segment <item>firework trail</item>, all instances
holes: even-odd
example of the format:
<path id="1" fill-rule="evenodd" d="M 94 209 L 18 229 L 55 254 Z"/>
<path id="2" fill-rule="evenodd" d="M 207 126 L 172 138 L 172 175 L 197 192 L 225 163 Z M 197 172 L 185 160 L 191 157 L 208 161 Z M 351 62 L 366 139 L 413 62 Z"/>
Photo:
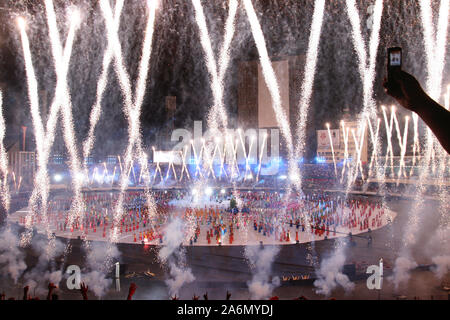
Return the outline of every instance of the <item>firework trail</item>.
<path id="1" fill-rule="evenodd" d="M 119 83 L 124 97 L 124 112 L 128 121 L 129 142 L 125 153 L 124 162 L 124 169 L 121 174 L 120 185 L 120 193 L 114 213 L 114 228 L 110 240 L 115 243 L 118 238 L 118 227 L 120 220 L 123 215 L 123 206 L 124 194 L 129 182 L 127 173 L 131 168 L 134 158 L 140 158 L 141 168 L 147 170 L 148 163 L 147 158 L 142 148 L 140 129 L 140 114 L 145 92 L 152 46 L 156 7 L 156 1 L 148 1 L 150 12 L 148 18 L 141 58 L 139 66 L 139 71 L 134 102 L 132 96 L 130 79 L 124 65 L 122 54 L 122 50 L 117 31 L 117 21 L 113 15 L 108 1 L 102 0 L 100 6 L 106 23 L 108 39 L 113 49 L 115 71 L 119 79 Z M 146 183 L 146 192 L 147 204 L 152 213 L 154 210 L 154 202 L 148 190 L 148 183 Z M 123 0 L 122 0 L 122 4 L 118 4 L 120 9 L 123 5 Z M 120 10 L 115 10 L 118 15 Z M 147 181 L 149 176 L 147 175 Z"/>
<path id="2" fill-rule="evenodd" d="M 100 118 L 102 110 L 101 106 L 103 95 L 107 85 L 108 79 L 108 71 L 112 61 L 113 57 L 113 50 L 112 43 L 108 41 L 108 45 L 103 58 L 102 67 L 102 71 L 98 81 L 97 86 L 96 100 L 94 105 L 91 111 L 90 118 L 90 125 L 88 135 L 86 139 L 83 144 L 83 157 L 86 159 L 90 154 L 94 145 L 95 135 L 94 135 L 96 126 Z M 123 6 L 123 1 L 118 1 L 116 4 L 114 14 L 114 21 L 115 31 L 117 34 L 120 23 L 120 19 L 121 13 Z M 85 171 L 87 171 L 87 167 L 85 167 Z"/>
<path id="3" fill-rule="evenodd" d="M 3 100 L 2 92 L 0 89 L 0 186 L 1 190 L 2 204 L 5 209 L 6 214 L 9 210 L 10 202 L 10 196 L 7 177 L 8 171 L 8 160 L 6 151 L 3 142 L 5 136 L 6 128 L 4 119 L 3 114 L 3 104 L 2 106 Z"/>
<path id="4" fill-rule="evenodd" d="M 53 5 L 53 1 L 46 0 L 45 5 L 47 16 L 47 20 L 49 28 L 49 32 L 57 79 L 56 95 L 55 104 L 60 105 L 63 117 L 64 131 L 64 138 L 69 154 L 69 164 L 71 169 L 73 190 L 73 199 L 68 221 L 70 226 L 77 217 L 81 216 L 83 208 L 83 203 L 81 194 L 82 184 L 82 179 L 80 179 L 81 167 L 81 163 L 78 154 L 77 143 L 74 128 L 71 99 L 67 81 L 67 75 L 69 67 L 69 59 L 66 60 L 63 51 L 56 22 L 56 16 Z M 72 24 L 78 26 L 80 18 L 78 12 L 73 12 L 71 18 Z"/>
<path id="5" fill-rule="evenodd" d="M 370 121 L 373 128 L 378 121 L 377 116 L 377 110 L 375 102 L 373 99 L 373 87 L 375 76 L 375 72 L 377 53 L 379 44 L 380 36 L 381 19 L 383 11 L 383 0 L 376 0 L 374 5 L 373 22 L 368 48 L 368 51 L 362 34 L 359 13 L 356 5 L 355 0 L 346 0 L 346 6 L 347 12 L 352 28 L 352 35 L 354 46 L 358 59 L 358 66 L 361 79 L 363 86 L 363 108 L 358 121 L 359 132 L 365 132 L 366 121 Z M 373 147 L 376 151 L 376 155 L 380 154 L 380 143 L 378 138 Z M 384 188 L 384 176 L 376 171 L 378 181 L 382 181 L 382 188 Z M 359 163 L 354 163 L 352 176 L 357 174 Z M 349 185 L 346 192 L 348 195 Z M 360 139 L 364 139 L 363 135 Z"/>
<path id="6" fill-rule="evenodd" d="M 304 152 L 306 140 L 306 126 L 314 82 L 320 38 L 323 20 L 325 0 L 316 0 L 315 3 L 307 53 L 306 58 L 306 62 L 304 74 L 304 78 L 302 82 L 301 95 L 298 105 L 299 105 L 297 118 L 298 123 L 297 130 L 297 141 L 298 141 L 295 154 L 297 159 L 300 159 L 304 157 Z M 298 182 L 299 186 L 298 190 L 301 191 L 302 177 L 300 177 Z"/>
<path id="7" fill-rule="evenodd" d="M 34 69 L 32 59 L 28 37 L 26 33 L 26 22 L 22 17 L 17 20 L 20 31 L 25 61 L 25 66 L 33 126 L 34 125 L 37 154 L 38 169 L 35 180 L 35 186 L 29 201 L 30 211 L 26 218 L 26 227 L 27 231 L 22 235 L 22 245 L 28 244 L 31 240 L 32 217 L 38 210 L 38 206 L 37 202 L 40 200 L 40 205 L 39 210 L 45 222 L 47 215 L 47 202 L 49 195 L 49 180 L 47 168 L 49 153 L 55 137 L 55 129 L 59 112 L 63 103 L 67 103 L 68 97 L 60 97 L 67 92 L 67 83 L 63 84 L 66 81 L 68 69 L 75 33 L 79 25 L 79 17 L 75 15 L 71 21 L 70 27 L 64 50 L 64 55 L 61 59 L 62 51 L 60 46 L 59 37 L 56 29 L 56 36 L 53 30 L 52 46 L 54 50 L 55 60 L 55 67 L 57 70 L 57 83 L 55 92 L 55 96 L 51 105 L 47 126 L 45 131 L 39 109 L 38 86 Z M 74 142 L 73 129 L 73 125 L 70 127 L 71 112 L 70 107 L 66 104 L 64 113 L 65 123 L 65 134 L 66 142 L 70 141 Z M 56 19 L 53 12 L 53 16 L 48 18 L 49 27 L 56 28 Z M 77 168 L 76 154 L 71 153 L 71 162 Z M 53 3 L 46 3 L 46 7 L 52 15 Z M 51 232 L 47 229 L 48 237 Z"/>
<path id="8" fill-rule="evenodd" d="M 229 65 L 230 55 L 230 47 L 235 31 L 235 21 L 238 4 L 238 0 L 229 0 L 229 11 L 227 20 L 225 26 L 224 42 L 220 51 L 219 65 L 217 65 L 213 51 L 204 13 L 200 0 L 192 0 L 195 11 L 196 20 L 200 33 L 200 39 L 204 52 L 205 60 L 211 80 L 211 88 L 214 98 L 214 103 L 208 117 L 208 127 L 212 130 L 216 131 L 219 127 L 219 120 L 220 118 L 222 128 L 225 129 L 228 127 L 228 120 L 226 111 L 223 104 L 224 87 L 223 80 Z"/>

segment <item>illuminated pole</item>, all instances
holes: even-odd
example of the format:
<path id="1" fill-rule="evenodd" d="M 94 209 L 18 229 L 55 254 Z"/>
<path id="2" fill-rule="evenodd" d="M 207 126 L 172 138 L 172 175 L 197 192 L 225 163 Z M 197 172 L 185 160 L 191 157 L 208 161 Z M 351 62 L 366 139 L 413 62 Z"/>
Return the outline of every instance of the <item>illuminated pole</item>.
<path id="1" fill-rule="evenodd" d="M 258 170 L 257 174 L 256 181 L 259 181 L 259 177 L 261 169 L 262 163 L 262 159 L 264 148 L 266 147 L 267 137 L 267 131 L 264 135 L 263 143 L 261 149 L 259 159 Z"/>
<path id="2" fill-rule="evenodd" d="M 26 151 L 26 134 L 27 128 L 26 126 L 22 126 L 23 140 L 22 148 L 23 146 L 23 151 Z"/>
<path id="3" fill-rule="evenodd" d="M 337 170 L 335 156 L 333 142 L 331 134 L 330 125 L 329 123 L 326 123 L 326 125 L 330 142 L 332 153 L 332 157 L 334 166 L 334 170 L 336 178 L 337 178 L 338 174 L 337 175 Z"/>

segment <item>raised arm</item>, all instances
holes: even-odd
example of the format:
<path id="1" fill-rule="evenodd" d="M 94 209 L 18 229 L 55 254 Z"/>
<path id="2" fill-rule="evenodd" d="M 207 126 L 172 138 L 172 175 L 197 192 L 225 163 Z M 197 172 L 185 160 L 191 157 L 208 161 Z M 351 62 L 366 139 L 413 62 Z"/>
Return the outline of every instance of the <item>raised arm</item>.
<path id="1" fill-rule="evenodd" d="M 84 300 L 88 300 L 87 292 L 88 292 L 89 287 L 85 285 L 84 281 L 83 283 L 80 284 L 80 291 L 82 295 L 83 299 Z"/>
<path id="2" fill-rule="evenodd" d="M 54 289 L 58 288 L 56 287 L 57 286 L 52 283 L 49 283 L 48 287 L 48 291 L 47 300 L 51 300 L 52 299 L 52 295 L 54 291 Z"/>
<path id="3" fill-rule="evenodd" d="M 26 286 L 24 287 L 23 300 L 29 300 L 29 296 L 28 294 L 29 290 L 29 286 Z"/>
<path id="4" fill-rule="evenodd" d="M 430 128 L 445 150 L 450 154 L 450 111 L 447 110 L 427 95 L 415 77 L 410 74 L 400 70 L 393 72 L 391 83 L 385 80 L 383 84 L 388 94 L 396 99 L 403 107 L 416 113 L 426 124 Z"/>
<path id="5" fill-rule="evenodd" d="M 129 292 L 127 299 L 128 300 L 132 300 L 132 298 L 137 288 L 137 285 L 135 283 L 131 283 L 130 285 Z"/>

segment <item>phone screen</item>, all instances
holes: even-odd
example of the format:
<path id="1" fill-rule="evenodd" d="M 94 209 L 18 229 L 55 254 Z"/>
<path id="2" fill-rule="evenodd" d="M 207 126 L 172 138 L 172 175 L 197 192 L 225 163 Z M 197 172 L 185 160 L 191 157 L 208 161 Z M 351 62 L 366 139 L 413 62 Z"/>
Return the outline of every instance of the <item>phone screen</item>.
<path id="1" fill-rule="evenodd" d="M 390 54 L 390 66 L 401 66 L 401 51 L 392 51 Z"/>

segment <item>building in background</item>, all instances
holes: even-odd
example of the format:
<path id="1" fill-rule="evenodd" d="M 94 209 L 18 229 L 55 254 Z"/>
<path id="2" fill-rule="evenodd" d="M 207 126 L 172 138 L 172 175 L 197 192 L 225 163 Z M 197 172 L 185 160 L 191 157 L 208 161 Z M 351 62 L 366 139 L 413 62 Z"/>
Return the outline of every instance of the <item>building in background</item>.
<path id="1" fill-rule="evenodd" d="M 272 101 L 268 87 L 267 87 L 259 61 L 244 61 L 239 63 L 238 80 L 238 125 L 243 128 L 278 128 L 279 126 L 272 105 Z M 292 56 L 273 58 L 272 65 L 277 81 L 279 88 L 282 107 L 290 123 L 291 130 L 295 131 L 298 117 L 298 104 L 305 60 L 305 55 Z"/>
<path id="2" fill-rule="evenodd" d="M 175 129 L 175 119 L 177 107 L 177 100 L 176 96 L 165 96 L 165 113 L 166 115 L 164 125 L 162 129 L 155 133 L 153 144 L 159 149 L 166 150 L 170 149 L 172 146 L 171 137 L 172 133 Z"/>
<path id="3" fill-rule="evenodd" d="M 237 118 L 238 126 L 245 131 L 247 128 L 258 129 L 280 129 L 276 115 L 273 109 L 271 96 L 264 77 L 261 66 L 259 61 L 243 61 L 239 63 L 238 78 L 238 99 Z M 281 101 L 281 106 L 289 122 L 290 129 L 294 140 L 299 117 L 298 105 L 305 61 L 305 55 L 298 55 L 294 56 L 289 56 L 272 58 L 272 66 L 278 82 Z M 282 136 L 280 136 L 280 151 L 282 156 L 286 156 L 287 149 Z M 314 132 L 313 122 L 314 123 L 313 115 L 309 115 L 307 129 Z M 269 140 L 267 145 L 272 145 Z"/>
<path id="4" fill-rule="evenodd" d="M 8 165 L 8 170 L 10 175 L 10 179 L 12 190 L 18 191 L 31 188 L 33 186 L 36 169 L 36 155 L 34 151 L 23 151 L 21 147 L 21 141 L 17 141 L 7 147 Z"/>

